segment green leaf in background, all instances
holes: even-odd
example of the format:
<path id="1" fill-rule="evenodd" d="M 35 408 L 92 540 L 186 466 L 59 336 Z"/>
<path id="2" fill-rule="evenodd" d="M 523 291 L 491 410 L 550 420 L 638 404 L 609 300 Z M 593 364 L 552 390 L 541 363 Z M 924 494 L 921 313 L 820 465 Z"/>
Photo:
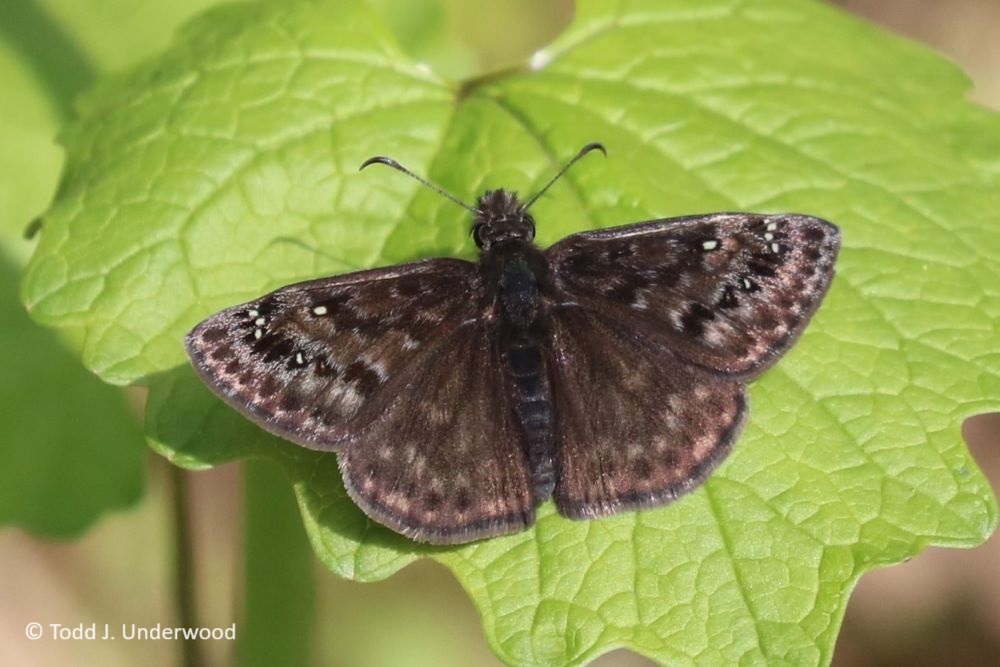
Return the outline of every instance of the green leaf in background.
<path id="1" fill-rule="evenodd" d="M 176 462 L 193 468 L 251 455 L 278 460 L 292 476 L 314 550 L 333 572 L 361 580 L 384 578 L 418 557 L 431 557 L 451 568 L 478 606 L 490 644 L 510 664 L 580 664 L 621 645 L 668 664 L 828 663 L 848 594 L 863 571 L 911 557 L 929 544 L 971 546 L 983 541 L 997 521 L 994 497 L 960 440 L 962 418 L 1000 407 L 1000 236 L 996 176 L 1000 155 L 974 145 L 979 132 L 1000 133 L 1000 118 L 973 109 L 961 98 L 968 84 L 953 66 L 813 1 L 783 0 L 755 5 L 726 1 L 580 2 L 574 24 L 531 67 L 461 85 L 439 79 L 404 55 L 380 17 L 358 1 L 263 3 L 218 8 L 189 26 L 161 59 L 105 84 L 88 98 L 87 114 L 65 134 L 70 165 L 25 282 L 24 296 L 36 318 L 78 339 L 86 364 L 110 382 L 151 384 L 146 426 L 155 447 Z M 414 544 L 371 522 L 346 498 L 333 455 L 321 455 L 271 438 L 214 399 L 188 367 L 181 343 L 185 331 L 209 313 L 296 280 L 433 255 L 474 256 L 463 211 L 395 173 L 355 170 L 371 154 L 387 154 L 468 199 L 487 187 L 536 188 L 586 141 L 605 141 L 611 156 L 581 164 L 535 206 L 542 246 L 575 231 L 656 217 L 714 210 L 800 211 L 835 220 L 844 232 L 844 247 L 833 289 L 799 345 L 751 388 L 752 421 L 728 462 L 697 492 L 670 507 L 598 521 L 571 523 L 544 505 L 536 527 L 521 534 L 451 549 Z"/>
<path id="2" fill-rule="evenodd" d="M 135 411 L 128 406 L 124 395 L 93 376 L 52 332 L 41 329 L 29 319 L 18 299 L 19 270 L 34 246 L 23 238 L 23 230 L 50 202 L 62 165 L 62 154 L 54 140 L 61 121 L 70 115 L 74 97 L 91 84 L 99 70 L 118 66 L 163 47 L 177 21 L 208 2 L 169 2 L 170 9 L 153 9 L 154 3 L 85 2 L 6 0 L 0 6 L 0 81 L 4 81 L 0 139 L 0 292 L 0 406 L 0 525 L 14 523 L 41 535 L 66 536 L 78 534 L 106 510 L 131 505 L 142 491 L 142 436 Z M 106 34 L 96 34 L 97 26 L 105 26 Z"/>
<path id="3" fill-rule="evenodd" d="M 129 409 L 122 391 L 104 384 L 81 365 L 76 357 L 56 340 L 54 332 L 44 330 L 31 321 L 20 305 L 16 288 L 18 274 L 12 262 L 0 258 L 0 365 L 3 369 L 0 392 L 0 525 L 16 524 L 35 533 L 63 537 L 79 533 L 106 510 L 128 506 L 140 497 L 142 486 L 142 438 L 138 416 Z"/>
<path id="4" fill-rule="evenodd" d="M 18 299 L 19 267 L 26 261 L 32 247 L 23 237 L 23 230 L 50 200 L 59 174 L 62 155 L 53 141 L 64 100 L 55 96 L 25 53 L 10 39 L 15 26 L 8 19 L 11 6 L 4 6 L 0 34 L 0 78 L 4 83 L 4 112 L 0 130 L 0 212 L 0 360 L 0 475 L 0 525 L 16 524 L 39 534 L 68 536 L 80 532 L 106 509 L 127 506 L 140 496 L 142 484 L 142 450 L 137 415 L 131 413 L 122 394 L 94 377 L 54 335 L 32 322 Z"/>
<path id="5" fill-rule="evenodd" d="M 0 369 L 0 525 L 15 524 L 40 535 L 61 536 L 77 535 L 106 510 L 131 505 L 142 491 L 142 438 L 138 416 L 130 409 L 122 392 L 101 382 L 81 365 L 78 358 L 58 341 L 54 332 L 43 329 L 30 320 L 18 298 L 19 270 L 32 246 L 21 236 L 29 221 L 44 209 L 58 178 L 61 156 L 54 142 L 60 103 L 50 97 L 21 51 L 0 30 L 0 81 L 4 81 L 4 115 L 0 130 L 0 206 Z"/>

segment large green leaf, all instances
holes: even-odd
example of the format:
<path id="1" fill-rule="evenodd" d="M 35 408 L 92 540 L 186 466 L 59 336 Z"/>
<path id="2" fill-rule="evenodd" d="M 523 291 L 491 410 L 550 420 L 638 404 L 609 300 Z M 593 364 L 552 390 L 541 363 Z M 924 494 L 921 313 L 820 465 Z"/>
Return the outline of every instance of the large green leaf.
<path id="1" fill-rule="evenodd" d="M 316 553 L 336 573 L 366 581 L 388 576 L 417 557 L 433 557 L 452 569 L 478 605 L 490 643 L 511 664 L 578 664 L 620 645 L 675 663 L 821 663 L 829 660 L 848 592 L 864 570 L 909 558 L 928 544 L 971 546 L 984 540 L 996 521 L 995 499 L 959 438 L 962 417 L 1000 407 L 1000 279 L 996 153 L 974 145 L 976 132 L 1000 133 L 1000 119 L 967 106 L 963 76 L 932 55 L 810 1 L 780 0 L 758 5 L 728 1 L 581 2 L 573 26 L 530 67 L 460 85 L 441 80 L 400 52 L 384 23 L 362 3 L 341 1 L 244 4 L 216 10 L 189 26 L 162 59 L 108 83 L 90 97 L 87 115 L 65 134 L 70 166 L 25 283 L 24 297 L 38 319 L 78 338 L 86 364 L 110 382 L 152 384 L 147 426 L 155 447 L 179 464 L 195 468 L 249 455 L 276 459 L 290 472 Z M 611 156 L 579 165 L 535 209 L 542 245 L 575 231 L 652 217 L 721 209 L 800 210 L 840 223 L 845 245 L 832 292 L 798 346 L 751 389 L 753 416 L 731 459 L 700 490 L 671 507 L 592 522 L 567 522 L 546 505 L 532 531 L 462 547 L 435 548 L 414 544 L 369 521 L 345 496 L 333 455 L 319 455 L 268 436 L 213 398 L 187 366 L 181 340 L 188 328 L 212 311 L 299 279 L 432 255 L 474 256 L 461 210 L 392 171 L 355 173 L 363 158 L 386 153 L 469 199 L 490 185 L 532 191 L 584 142 L 605 141 Z"/>

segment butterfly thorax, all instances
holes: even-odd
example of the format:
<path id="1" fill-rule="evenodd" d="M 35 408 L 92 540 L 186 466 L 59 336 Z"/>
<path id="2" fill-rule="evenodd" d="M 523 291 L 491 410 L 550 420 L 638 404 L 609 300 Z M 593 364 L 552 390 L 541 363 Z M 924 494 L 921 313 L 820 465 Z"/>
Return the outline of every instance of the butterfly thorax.
<path id="1" fill-rule="evenodd" d="M 526 333 L 535 326 L 540 310 L 542 285 L 548 282 L 548 264 L 540 250 L 534 245 L 535 223 L 515 193 L 504 190 L 490 190 L 477 200 L 477 211 L 472 230 L 474 239 L 481 252 L 481 271 L 493 306 L 499 306 L 500 311 L 494 314 L 502 318 L 504 326 Z"/>

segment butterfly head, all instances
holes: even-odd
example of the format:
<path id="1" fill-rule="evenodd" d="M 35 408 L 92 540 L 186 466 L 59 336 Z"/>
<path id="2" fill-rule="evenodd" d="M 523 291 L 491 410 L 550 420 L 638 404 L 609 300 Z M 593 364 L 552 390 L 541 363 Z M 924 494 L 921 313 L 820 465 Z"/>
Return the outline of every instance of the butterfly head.
<path id="1" fill-rule="evenodd" d="M 528 210 L 569 168 L 585 155 L 596 150 L 606 155 L 604 145 L 595 142 L 586 145 L 550 179 L 548 183 L 523 203 L 514 192 L 500 189 L 488 191 L 479 198 L 475 207 L 470 206 L 455 196 L 414 173 L 391 158 L 383 156 L 374 156 L 361 163 L 361 170 L 373 164 L 383 164 L 409 176 L 434 191 L 473 213 L 475 217 L 472 229 L 472 235 L 478 247 L 485 251 L 497 244 L 509 242 L 531 243 L 535 235 L 535 223 Z"/>
<path id="2" fill-rule="evenodd" d="M 473 239 L 479 248 L 486 250 L 496 244 L 512 241 L 532 242 L 535 235 L 535 223 L 516 193 L 504 190 L 491 190 L 482 195 L 477 202 L 477 210 L 472 229 Z"/>

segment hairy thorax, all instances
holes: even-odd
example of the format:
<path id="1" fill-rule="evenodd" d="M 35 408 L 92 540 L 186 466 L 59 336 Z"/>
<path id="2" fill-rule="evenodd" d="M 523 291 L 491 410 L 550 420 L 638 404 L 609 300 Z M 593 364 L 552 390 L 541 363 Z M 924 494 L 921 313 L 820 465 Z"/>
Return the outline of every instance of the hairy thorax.
<path id="1" fill-rule="evenodd" d="M 501 327 L 509 334 L 533 332 L 543 322 L 543 297 L 549 282 L 547 268 L 542 253 L 530 243 L 518 241 L 494 246 L 489 252 L 490 257 L 484 264 L 486 282 L 495 286 L 495 291 L 487 290 L 495 296 L 496 315 L 501 319 Z"/>

